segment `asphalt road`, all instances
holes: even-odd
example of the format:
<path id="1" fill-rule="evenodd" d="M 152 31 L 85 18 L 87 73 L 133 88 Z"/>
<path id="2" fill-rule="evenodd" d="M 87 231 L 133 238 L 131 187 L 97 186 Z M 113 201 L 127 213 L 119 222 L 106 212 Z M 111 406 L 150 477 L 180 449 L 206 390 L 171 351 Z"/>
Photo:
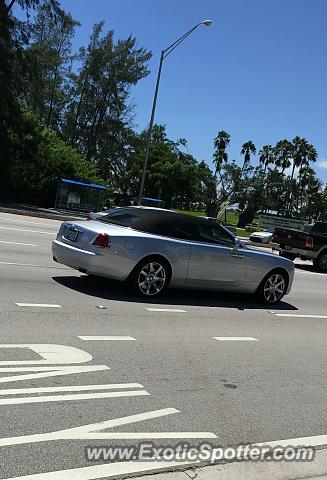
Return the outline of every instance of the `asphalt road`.
<path id="1" fill-rule="evenodd" d="M 174 290 L 158 301 L 148 303 L 129 295 L 123 286 L 106 280 L 89 278 L 53 262 L 51 255 L 51 244 L 60 223 L 56 221 L 0 213 L 0 320 L 1 334 L 0 357 L 0 446 L 1 452 L 0 479 L 23 478 L 34 480 L 113 478 L 161 466 L 142 466 L 138 462 L 113 464 L 101 471 L 100 465 L 85 460 L 85 446 L 133 445 L 143 439 L 163 445 L 184 442 L 198 444 L 204 441 L 221 445 L 264 442 L 301 438 L 327 435 L 326 369 L 327 355 L 327 321 L 326 296 L 327 276 L 313 272 L 310 264 L 298 262 L 292 291 L 279 305 L 269 309 L 248 296 Z M 238 338 L 228 341 L 213 337 L 253 337 L 247 341 Z M 67 430 L 91 424 L 98 424 L 73 433 Z M 93 340 L 78 338 L 86 336 L 114 338 Z M 63 430 L 60 434 L 45 435 Z"/>

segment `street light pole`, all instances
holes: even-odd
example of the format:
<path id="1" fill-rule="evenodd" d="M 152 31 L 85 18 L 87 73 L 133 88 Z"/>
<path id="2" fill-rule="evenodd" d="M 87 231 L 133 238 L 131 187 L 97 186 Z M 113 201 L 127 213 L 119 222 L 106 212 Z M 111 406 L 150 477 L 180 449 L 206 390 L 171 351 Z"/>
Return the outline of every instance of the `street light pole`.
<path id="1" fill-rule="evenodd" d="M 212 22 L 209 20 L 204 20 L 196 25 L 191 29 L 179 38 L 167 48 L 161 51 L 159 66 L 156 83 L 155 91 L 153 101 L 150 121 L 147 134 L 146 143 L 146 148 L 141 179 L 140 183 L 138 203 L 140 205 L 142 204 L 142 200 L 147 167 L 153 126 L 156 107 L 158 93 L 163 61 L 171 52 L 193 32 L 197 27 L 201 25 L 210 26 Z"/>

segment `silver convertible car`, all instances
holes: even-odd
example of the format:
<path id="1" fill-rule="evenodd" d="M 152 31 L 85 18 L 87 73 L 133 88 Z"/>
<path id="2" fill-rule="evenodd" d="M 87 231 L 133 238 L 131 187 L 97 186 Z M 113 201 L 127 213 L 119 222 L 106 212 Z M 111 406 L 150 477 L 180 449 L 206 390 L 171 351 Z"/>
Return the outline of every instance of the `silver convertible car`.
<path id="1" fill-rule="evenodd" d="M 294 263 L 279 256 L 248 248 L 242 244 L 226 229 L 215 221 L 207 218 L 196 217 L 171 211 L 137 207 L 127 207 L 113 210 L 107 215 L 91 220 L 63 223 L 52 245 L 53 260 L 86 274 L 104 277 L 126 282 L 136 292 L 145 297 L 153 297 L 160 294 L 169 287 L 182 287 L 199 289 L 243 292 L 257 295 L 262 301 L 271 304 L 278 302 L 286 294 L 290 291 L 294 274 Z"/>

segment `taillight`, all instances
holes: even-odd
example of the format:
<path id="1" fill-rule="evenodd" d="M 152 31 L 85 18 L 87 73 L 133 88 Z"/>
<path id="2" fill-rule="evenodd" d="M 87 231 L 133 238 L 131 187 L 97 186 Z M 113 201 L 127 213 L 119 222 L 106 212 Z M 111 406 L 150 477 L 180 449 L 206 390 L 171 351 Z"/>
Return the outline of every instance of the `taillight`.
<path id="1" fill-rule="evenodd" d="M 105 233 L 99 233 L 92 243 L 92 245 L 104 248 L 110 248 L 111 242 L 109 235 Z"/>
<path id="2" fill-rule="evenodd" d="M 92 218 L 90 214 L 87 214 L 86 216 L 86 220 L 92 220 Z"/>
<path id="3" fill-rule="evenodd" d="M 306 240 L 306 247 L 309 248 L 313 248 L 313 238 L 311 237 L 307 237 Z"/>
<path id="4" fill-rule="evenodd" d="M 273 242 L 277 239 L 277 235 L 274 233 L 273 232 L 272 238 L 272 242 Z"/>

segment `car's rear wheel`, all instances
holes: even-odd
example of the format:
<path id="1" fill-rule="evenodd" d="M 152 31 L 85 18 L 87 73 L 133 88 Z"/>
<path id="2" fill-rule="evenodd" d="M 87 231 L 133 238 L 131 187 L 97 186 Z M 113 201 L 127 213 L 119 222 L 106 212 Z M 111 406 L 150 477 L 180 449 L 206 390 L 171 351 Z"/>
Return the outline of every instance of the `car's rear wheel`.
<path id="1" fill-rule="evenodd" d="M 259 299 L 261 301 L 268 304 L 274 304 L 278 302 L 282 299 L 286 292 L 287 288 L 287 282 L 288 282 L 286 274 L 281 271 L 273 271 L 268 274 L 261 283 L 258 288 L 257 292 L 257 296 Z"/>
<path id="2" fill-rule="evenodd" d="M 315 270 L 323 273 L 327 273 L 327 252 L 322 252 L 315 260 L 314 258 L 313 265 Z"/>
<path id="3" fill-rule="evenodd" d="M 144 297 L 151 297 L 158 296 L 164 292 L 168 287 L 171 275 L 168 263 L 162 259 L 157 257 L 155 258 L 149 258 L 144 260 L 137 265 L 133 271 L 129 279 L 129 284 L 134 292 Z"/>

